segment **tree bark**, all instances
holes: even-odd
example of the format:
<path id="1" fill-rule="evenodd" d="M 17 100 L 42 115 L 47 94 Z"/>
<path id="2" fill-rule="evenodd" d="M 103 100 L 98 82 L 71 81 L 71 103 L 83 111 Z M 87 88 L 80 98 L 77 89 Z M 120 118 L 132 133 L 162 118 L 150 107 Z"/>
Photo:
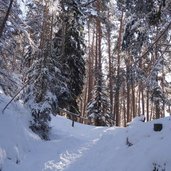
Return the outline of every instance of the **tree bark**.
<path id="1" fill-rule="evenodd" d="M 90 38 L 91 39 L 90 31 L 91 32 L 90 26 L 88 26 L 88 32 L 89 30 L 88 34 L 89 32 L 88 37 L 89 50 L 88 59 L 88 85 L 87 102 L 89 102 L 90 101 L 92 97 L 92 93 L 94 81 L 94 74 L 93 70 L 94 60 L 94 41 L 95 37 L 94 28 L 93 29 L 92 44 L 91 42 Z"/>
<path id="2" fill-rule="evenodd" d="M 146 103 L 146 107 L 147 121 L 151 120 L 150 119 L 150 118 L 149 114 L 150 116 L 149 111 L 149 93 L 147 89 L 147 95 L 146 99 L 147 97 L 146 101 L 147 105 Z"/>
<path id="3" fill-rule="evenodd" d="M 120 58 L 121 44 L 122 38 L 121 40 L 122 34 L 123 20 L 124 12 L 122 11 L 120 22 L 119 34 L 118 39 L 118 44 L 117 55 L 118 59 L 117 64 L 118 68 L 117 66 L 117 76 L 119 82 L 120 68 Z M 114 114 L 116 118 L 116 126 L 119 126 L 120 124 L 120 120 L 119 105 L 119 92 L 120 88 L 118 87 L 117 86 L 115 97 L 114 112 Z"/>
<path id="4" fill-rule="evenodd" d="M 108 51 L 109 65 L 109 90 L 110 104 L 110 112 L 112 115 L 113 111 L 113 78 L 112 80 L 113 72 L 113 66 L 111 52 L 111 30 L 109 26 L 107 29 L 107 35 L 108 47 Z M 108 13 L 108 17 L 110 17 L 109 12 Z"/>

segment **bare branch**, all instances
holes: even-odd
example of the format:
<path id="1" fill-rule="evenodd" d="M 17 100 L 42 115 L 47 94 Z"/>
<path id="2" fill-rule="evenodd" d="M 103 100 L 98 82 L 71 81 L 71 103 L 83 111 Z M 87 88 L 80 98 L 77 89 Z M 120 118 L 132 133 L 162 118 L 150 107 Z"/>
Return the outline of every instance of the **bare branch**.
<path id="1" fill-rule="evenodd" d="M 11 103 L 20 93 L 27 85 L 28 83 L 24 85 L 13 97 L 7 104 L 3 109 L 2 112 L 4 115 L 4 112 Z"/>
<path id="2" fill-rule="evenodd" d="M 171 21 L 168 25 L 161 33 L 157 38 L 151 45 L 148 49 L 141 57 L 141 58 L 145 57 L 148 53 L 153 47 L 162 37 L 165 33 L 170 27 L 171 25 Z"/>

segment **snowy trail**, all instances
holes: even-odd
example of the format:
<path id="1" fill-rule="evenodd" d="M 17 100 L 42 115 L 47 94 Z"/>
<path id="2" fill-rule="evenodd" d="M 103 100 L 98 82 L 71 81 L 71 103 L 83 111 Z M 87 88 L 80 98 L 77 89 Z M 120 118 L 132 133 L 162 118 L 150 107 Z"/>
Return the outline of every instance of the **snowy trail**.
<path id="1" fill-rule="evenodd" d="M 171 150 L 170 146 L 171 142 L 171 117 L 155 120 L 151 122 L 144 123 L 137 120 L 134 120 L 128 128 L 120 128 L 114 127 L 110 128 L 89 126 L 76 123 L 74 129 L 71 125 L 72 121 L 60 116 L 52 117 L 51 125 L 52 129 L 50 137 L 51 137 L 51 141 L 43 141 L 29 129 L 29 125 L 30 115 L 29 111 L 24 108 L 22 104 L 13 102 L 6 110 L 5 114 L 0 114 L 0 171 L 115 171 L 145 171 L 152 171 L 156 168 L 159 171 L 171 171 Z M 0 110 L 2 111 L 3 107 L 8 103 L 9 98 L 1 96 L 0 99 Z M 154 123 L 162 123 L 163 127 L 160 132 L 154 132 L 153 127 Z M 128 145 L 127 141 L 128 141 L 132 144 Z"/>
<path id="2" fill-rule="evenodd" d="M 170 135 L 171 131 L 171 119 L 167 118 L 163 123 L 164 127 L 162 132 L 153 132 L 153 122 L 149 123 L 145 123 L 139 122 L 135 123 L 129 127 L 125 128 L 110 128 L 103 131 L 102 135 L 93 147 L 91 148 L 73 163 L 68 167 L 63 170 L 68 171 L 112 171 L 114 170 L 119 171 L 131 171 L 133 170 L 138 171 L 142 171 L 146 170 L 149 171 L 154 170 L 154 166 L 157 166 L 158 171 L 170 171 L 171 165 L 171 157 L 170 159 L 171 153 L 170 147 L 171 137 Z M 127 137 L 132 144 L 130 147 L 127 143 Z M 158 120 L 157 122 L 162 122 L 162 120 L 160 121 Z M 84 162 L 88 160 L 88 163 Z"/>
<path id="3" fill-rule="evenodd" d="M 73 129 L 71 125 L 71 121 L 65 118 L 59 116 L 55 117 L 52 117 L 51 128 L 52 126 L 51 141 L 43 141 L 28 128 L 30 117 L 29 111 L 23 108 L 22 104 L 18 103 L 12 103 L 7 109 L 4 114 L 0 114 L 0 170 L 3 171 L 61 171 L 65 169 L 74 162 L 80 158 L 81 158 L 84 153 L 93 146 L 93 142 L 97 141 L 101 135 L 104 129 L 102 128 L 96 128 L 91 126 L 87 126 L 76 123 Z M 0 101 L 0 111 L 10 99 L 10 98 L 1 96 Z"/>
<path id="4" fill-rule="evenodd" d="M 91 143 L 88 144 L 75 151 L 69 152 L 71 151 L 67 151 L 64 153 L 60 154 L 59 161 L 54 161 L 54 160 L 46 162 L 45 165 L 45 169 L 44 167 L 43 171 L 62 171 L 66 169 L 75 162 L 83 156 L 86 152 L 92 148 L 93 148 L 93 144 L 94 146 L 95 144 L 91 142 Z M 92 142 L 94 142 L 98 141 L 97 139 Z"/>
<path id="5" fill-rule="evenodd" d="M 95 129 L 94 127 L 87 127 L 89 128 L 84 131 L 86 132 L 77 133 L 79 132 L 78 128 L 74 129 L 70 128 L 67 133 L 70 137 L 72 140 L 68 141 L 69 143 L 69 144 L 66 151 L 62 153 L 57 157 L 60 157 L 56 160 L 47 161 L 45 164 L 43 171 L 62 171 L 68 168 L 69 168 L 70 165 L 74 164 L 74 163 L 85 155 L 85 153 L 92 149 L 100 139 L 102 136 L 102 135 L 104 128 Z M 79 141 L 79 140 L 80 134 L 81 136 L 81 139 L 84 139 L 84 141 Z M 74 141 L 78 143 L 72 143 L 73 139 L 77 139 Z M 54 132 L 58 132 L 59 131 L 55 129 Z M 55 133 L 52 137 L 56 137 Z M 57 129 L 59 129 L 60 125 L 59 124 Z M 71 133 L 75 135 L 70 135 Z M 67 134 L 65 133 L 64 133 L 65 135 Z M 62 134 L 61 137 L 63 137 Z"/>

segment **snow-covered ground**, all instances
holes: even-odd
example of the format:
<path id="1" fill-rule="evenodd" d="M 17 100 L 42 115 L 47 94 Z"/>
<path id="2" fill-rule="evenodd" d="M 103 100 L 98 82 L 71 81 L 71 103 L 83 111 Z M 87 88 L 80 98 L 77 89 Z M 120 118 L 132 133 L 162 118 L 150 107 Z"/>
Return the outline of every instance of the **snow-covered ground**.
<path id="1" fill-rule="evenodd" d="M 13 102 L 5 111 L 4 113 L 0 112 L 0 171 L 171 171 L 171 117 L 167 117 L 163 119 L 157 120 L 147 123 L 136 120 L 130 124 L 127 128 L 118 128 L 114 127 L 110 128 L 104 127 L 98 127 L 83 125 L 76 123 L 74 129 L 71 125 L 71 121 L 59 116 L 52 118 L 51 127 L 52 125 L 51 137 L 51 141 L 43 141 L 28 128 L 30 117 L 29 111 L 24 108 L 22 104 Z M 0 111 L 2 111 L 3 107 L 7 104 L 10 99 L 2 94 L 0 94 Z M 159 132 L 153 131 L 153 123 L 163 123 L 163 129 Z"/>

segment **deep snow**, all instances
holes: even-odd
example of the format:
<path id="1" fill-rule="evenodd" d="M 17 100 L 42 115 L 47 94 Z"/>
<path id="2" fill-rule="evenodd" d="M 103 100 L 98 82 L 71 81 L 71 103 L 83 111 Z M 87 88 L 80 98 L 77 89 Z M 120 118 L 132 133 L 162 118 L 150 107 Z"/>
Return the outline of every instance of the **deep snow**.
<path id="1" fill-rule="evenodd" d="M 168 117 L 150 122 L 144 123 L 136 119 L 127 128 L 120 128 L 114 127 L 110 128 L 89 126 L 76 123 L 74 129 L 71 125 L 71 121 L 60 116 L 54 117 L 52 115 L 52 120 L 51 124 L 52 128 L 50 141 L 43 141 L 28 128 L 30 117 L 29 111 L 19 102 L 12 102 L 8 108 L 6 109 L 4 113 L 0 112 L 0 171 L 158 171 L 154 169 L 155 165 L 159 171 L 171 171 L 171 117 Z M 3 107 L 7 104 L 10 99 L 1 93 L 0 96 L 0 111 L 2 111 Z M 163 127 L 162 131 L 158 132 L 153 131 L 153 123 L 162 123 Z"/>

